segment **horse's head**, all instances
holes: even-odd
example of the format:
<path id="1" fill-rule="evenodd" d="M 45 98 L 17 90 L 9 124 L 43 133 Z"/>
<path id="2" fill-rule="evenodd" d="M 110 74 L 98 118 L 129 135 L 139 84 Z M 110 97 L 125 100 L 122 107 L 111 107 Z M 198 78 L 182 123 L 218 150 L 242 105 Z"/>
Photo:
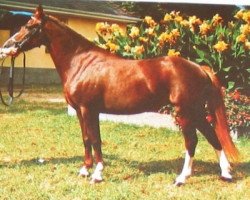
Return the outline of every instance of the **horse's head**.
<path id="1" fill-rule="evenodd" d="M 23 26 L 22 26 L 20 30 L 7 40 L 4 44 L 2 48 L 0 48 L 0 58 L 3 58 L 9 56 L 15 56 L 19 54 L 20 52 L 29 50 L 33 48 L 38 47 L 44 43 L 44 36 L 42 31 L 45 18 L 42 7 L 38 6 L 34 14 L 28 22 Z"/>

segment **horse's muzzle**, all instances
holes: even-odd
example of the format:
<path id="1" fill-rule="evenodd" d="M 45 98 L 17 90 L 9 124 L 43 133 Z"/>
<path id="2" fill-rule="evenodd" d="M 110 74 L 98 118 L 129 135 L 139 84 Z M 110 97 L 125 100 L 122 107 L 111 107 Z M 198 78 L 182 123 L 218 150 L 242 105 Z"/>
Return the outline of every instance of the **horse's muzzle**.
<path id="1" fill-rule="evenodd" d="M 7 48 L 0 48 L 0 59 L 3 59 L 8 56 L 16 56 L 18 53 L 18 48 L 14 47 L 9 47 Z"/>

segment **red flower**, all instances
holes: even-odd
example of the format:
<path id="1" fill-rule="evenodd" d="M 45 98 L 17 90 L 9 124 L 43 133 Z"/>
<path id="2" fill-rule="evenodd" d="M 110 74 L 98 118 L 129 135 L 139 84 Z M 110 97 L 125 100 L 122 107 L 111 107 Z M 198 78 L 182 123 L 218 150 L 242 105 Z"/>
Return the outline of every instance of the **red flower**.
<path id="1" fill-rule="evenodd" d="M 210 123 L 212 123 L 213 119 L 212 115 L 209 114 L 206 116 L 206 120 Z"/>
<path id="2" fill-rule="evenodd" d="M 240 100 L 240 92 L 237 90 L 235 90 L 233 94 L 232 98 L 236 101 Z"/>

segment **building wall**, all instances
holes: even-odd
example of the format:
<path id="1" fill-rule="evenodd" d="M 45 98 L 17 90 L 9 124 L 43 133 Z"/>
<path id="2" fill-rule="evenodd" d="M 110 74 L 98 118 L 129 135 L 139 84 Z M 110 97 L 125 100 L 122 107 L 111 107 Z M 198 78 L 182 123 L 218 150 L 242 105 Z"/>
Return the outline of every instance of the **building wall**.
<path id="1" fill-rule="evenodd" d="M 36 48 L 26 52 L 26 65 L 27 69 L 26 82 L 29 83 L 42 83 L 46 84 L 55 83 L 59 83 L 60 81 L 56 71 L 51 69 L 55 69 L 54 64 L 49 54 L 45 52 L 45 47 L 41 46 L 40 48 Z M 97 22 L 102 22 L 102 20 L 90 19 L 86 19 L 75 17 L 69 18 L 64 20 L 68 26 L 88 39 L 93 40 L 97 36 L 95 32 L 95 26 Z M 10 34 L 8 30 L 0 30 L 0 47 L 8 39 Z M 15 66 L 20 68 L 23 66 L 23 56 L 21 55 L 16 58 Z M 3 66 L 10 66 L 10 59 L 6 59 Z M 123 24 L 118 24 L 122 27 L 126 26 Z M 22 69 L 16 70 L 22 72 Z M 16 77 L 21 76 L 17 74 Z M 45 76 L 47 78 L 41 78 Z M 17 82 L 21 82 L 18 79 Z"/>
<path id="2" fill-rule="evenodd" d="M 36 68 L 54 68 L 54 66 L 53 62 L 48 53 L 46 53 L 44 45 L 39 48 L 36 48 L 29 51 L 26 54 L 27 60 L 26 58 L 27 63 L 27 67 Z M 92 40 L 96 37 L 95 28 L 95 24 L 100 21 L 99 20 L 87 19 L 73 17 L 66 20 L 67 25 L 85 37 L 90 40 Z M 9 37 L 9 31 L 5 30 L 0 30 L 0 43 L 1 47 L 2 45 Z M 16 65 L 18 66 L 22 66 L 22 60 L 21 56 L 17 58 Z M 6 61 L 6 65 L 8 62 L 10 61 Z"/>

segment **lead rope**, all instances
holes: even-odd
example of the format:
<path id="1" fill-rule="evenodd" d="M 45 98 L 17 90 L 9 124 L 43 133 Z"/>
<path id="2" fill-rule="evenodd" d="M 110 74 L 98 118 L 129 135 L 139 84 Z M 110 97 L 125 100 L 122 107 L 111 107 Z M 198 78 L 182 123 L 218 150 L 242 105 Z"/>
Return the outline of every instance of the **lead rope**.
<path id="1" fill-rule="evenodd" d="M 6 101 L 3 96 L 2 94 L 1 87 L 0 90 L 0 98 L 2 102 L 5 106 L 10 106 L 15 98 L 17 98 L 21 96 L 24 90 L 25 83 L 25 79 L 26 63 L 26 56 L 24 52 L 23 53 L 23 71 L 22 84 L 21 89 L 18 94 L 19 95 L 14 96 L 14 74 L 15 62 L 15 58 L 13 55 L 11 58 L 11 63 L 9 75 L 8 91 L 9 95 L 9 99 Z M 5 59 L 2 62 L 1 68 L 1 72 L 0 75 L 4 74 L 3 73 L 3 67 Z"/>

